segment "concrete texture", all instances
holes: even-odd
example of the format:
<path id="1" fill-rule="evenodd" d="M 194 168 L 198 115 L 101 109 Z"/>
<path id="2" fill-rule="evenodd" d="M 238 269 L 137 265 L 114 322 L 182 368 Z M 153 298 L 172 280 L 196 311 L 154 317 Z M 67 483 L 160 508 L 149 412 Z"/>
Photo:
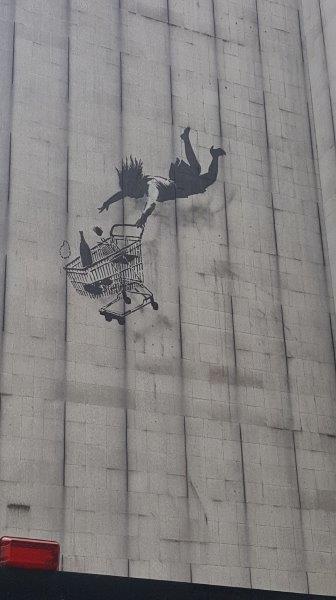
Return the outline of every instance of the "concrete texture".
<path id="1" fill-rule="evenodd" d="M 334 43 L 336 8 L 331 0 L 198 0 L 0 0 L 0 147 L 1 301 L 0 532 L 58 539 L 62 543 L 63 569 L 322 594 L 336 594 L 335 350 L 333 330 L 336 277 L 335 148 L 336 73 Z M 79 244 L 78 230 L 84 230 L 90 243 L 94 243 L 93 225 L 108 229 L 113 222 L 135 222 L 140 209 L 129 199 L 99 216 L 96 208 L 118 188 L 115 167 L 129 154 L 143 159 L 146 173 L 168 175 L 169 163 L 183 152 L 180 134 L 187 125 L 204 170 L 208 167 L 210 145 L 223 146 L 227 152 L 216 183 L 204 195 L 162 204 L 148 220 L 143 240 L 146 283 L 160 302 L 158 313 L 149 308 L 127 320 L 125 328 L 106 323 L 98 313 L 99 303 L 80 297 L 66 284 L 59 247 L 67 239 L 76 257 Z"/>

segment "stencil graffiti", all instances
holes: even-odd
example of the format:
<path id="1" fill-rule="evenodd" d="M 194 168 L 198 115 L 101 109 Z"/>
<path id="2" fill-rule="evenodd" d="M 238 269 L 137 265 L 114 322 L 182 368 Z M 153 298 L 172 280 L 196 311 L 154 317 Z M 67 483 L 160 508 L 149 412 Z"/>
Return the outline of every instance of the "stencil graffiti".
<path id="1" fill-rule="evenodd" d="M 127 316 L 150 304 L 154 310 L 158 310 L 158 305 L 154 298 L 153 294 L 144 283 L 142 252 L 142 243 L 143 227 L 139 233 L 136 225 L 128 224 L 116 224 L 112 227 L 110 237 L 102 240 L 94 247 L 90 248 L 81 231 L 80 256 L 65 267 L 68 278 L 78 293 L 93 298 L 108 297 L 108 302 L 101 307 L 99 311 L 106 321 L 116 320 L 123 325 Z"/>
<path id="2" fill-rule="evenodd" d="M 144 209 L 136 224 L 139 228 L 144 226 L 148 218 L 154 211 L 158 203 L 178 199 L 184 199 L 193 195 L 202 194 L 216 181 L 218 173 L 218 158 L 226 154 L 223 149 L 211 147 L 210 152 L 212 159 L 207 172 L 201 175 L 201 166 L 192 147 L 189 135 L 191 128 L 187 127 L 181 136 L 184 142 L 188 165 L 184 160 L 176 159 L 175 163 L 171 163 L 168 178 L 144 175 L 142 161 L 132 160 L 123 162 L 121 170 L 118 170 L 120 190 L 104 202 L 98 212 L 108 210 L 109 206 L 125 197 L 146 201 Z"/>
<path id="3" fill-rule="evenodd" d="M 188 126 L 181 135 L 185 148 L 185 152 L 188 163 L 177 158 L 170 166 L 169 178 L 144 175 L 142 161 L 131 157 L 122 162 L 121 170 L 117 169 L 120 189 L 99 207 L 99 212 L 107 211 L 111 205 L 127 197 L 138 200 L 145 200 L 145 205 L 139 218 L 135 224 L 113 224 L 108 238 L 103 238 L 103 230 L 97 226 L 92 229 L 101 240 L 91 249 L 85 238 L 84 232 L 80 231 L 80 239 L 79 256 L 65 267 L 67 276 L 75 289 L 79 294 L 88 296 L 93 299 L 106 297 L 109 301 L 101 307 L 99 312 L 108 321 L 116 320 L 123 325 L 127 316 L 149 305 L 155 310 L 158 310 L 158 305 L 151 290 L 145 285 L 142 255 L 142 238 L 147 221 L 159 203 L 177 199 L 185 199 L 192 195 L 203 194 L 218 178 L 219 157 L 226 155 L 224 149 L 211 147 L 210 152 L 212 158 L 207 172 L 202 174 L 201 168 L 190 141 L 190 129 Z"/>

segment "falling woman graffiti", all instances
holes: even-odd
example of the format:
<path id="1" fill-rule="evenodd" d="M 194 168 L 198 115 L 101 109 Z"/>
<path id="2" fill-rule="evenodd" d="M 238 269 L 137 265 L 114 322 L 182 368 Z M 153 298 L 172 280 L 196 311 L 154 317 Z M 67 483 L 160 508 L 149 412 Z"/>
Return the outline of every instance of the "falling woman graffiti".
<path id="1" fill-rule="evenodd" d="M 219 157 L 226 155 L 224 149 L 211 147 L 210 152 L 212 158 L 207 172 L 202 174 L 200 165 L 192 147 L 189 136 L 191 128 L 187 127 L 180 137 L 184 142 L 187 161 L 178 159 L 170 165 L 169 178 L 158 176 L 149 176 L 144 174 L 142 161 L 131 158 L 122 162 L 122 168 L 118 171 L 120 190 L 104 202 L 98 212 L 108 210 L 110 205 L 126 197 L 145 200 L 145 205 L 141 215 L 135 224 L 113 224 L 108 238 L 103 238 L 103 230 L 96 225 L 93 230 L 100 239 L 97 245 L 91 248 L 86 241 L 83 231 L 80 231 L 80 241 L 79 256 L 65 267 L 68 278 L 78 293 L 94 299 L 108 297 L 108 303 L 101 307 L 99 312 L 108 321 L 116 320 L 123 325 L 127 316 L 150 304 L 154 310 L 158 310 L 158 305 L 151 290 L 145 285 L 142 256 L 142 238 L 147 220 L 159 203 L 171 200 L 188 198 L 190 196 L 204 193 L 216 180 L 218 175 Z"/>
<path id="2" fill-rule="evenodd" d="M 109 206 L 125 197 L 133 198 L 137 200 L 145 199 L 146 203 L 142 213 L 136 224 L 139 227 L 144 227 L 148 218 L 154 211 L 158 203 L 176 199 L 183 199 L 193 195 L 202 194 L 216 181 L 218 173 L 218 159 L 227 153 L 222 149 L 211 147 L 210 152 L 212 159 L 208 171 L 201 175 L 201 168 L 190 141 L 190 127 L 186 127 L 180 138 L 184 141 L 186 156 L 189 164 L 177 158 L 175 162 L 171 164 L 168 178 L 144 175 L 142 161 L 135 160 L 131 157 L 130 161 L 123 161 L 121 171 L 118 170 L 120 190 L 104 202 L 98 212 L 108 210 Z"/>

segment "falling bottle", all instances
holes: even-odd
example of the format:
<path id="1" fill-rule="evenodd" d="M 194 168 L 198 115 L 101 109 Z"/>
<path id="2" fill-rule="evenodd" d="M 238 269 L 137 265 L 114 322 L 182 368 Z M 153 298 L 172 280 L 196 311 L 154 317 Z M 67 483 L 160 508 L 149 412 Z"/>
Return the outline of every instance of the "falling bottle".
<path id="1" fill-rule="evenodd" d="M 84 268 L 90 267 L 92 264 L 92 256 L 90 248 L 84 237 L 83 231 L 79 231 L 81 237 L 80 246 L 80 255 L 82 264 Z"/>

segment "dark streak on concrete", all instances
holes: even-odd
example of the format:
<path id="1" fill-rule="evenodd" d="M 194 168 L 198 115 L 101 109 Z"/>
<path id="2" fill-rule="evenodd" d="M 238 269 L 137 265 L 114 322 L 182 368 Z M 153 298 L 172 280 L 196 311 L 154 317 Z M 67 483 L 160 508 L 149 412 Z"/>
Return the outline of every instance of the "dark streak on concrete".
<path id="1" fill-rule="evenodd" d="M 69 209 L 69 144 L 67 144 L 66 155 L 66 212 L 68 215 Z"/>
<path id="2" fill-rule="evenodd" d="M 67 101 L 70 102 L 70 87 L 71 69 L 70 57 L 71 53 L 70 42 L 70 38 L 68 35 L 67 42 Z"/>
<path id="3" fill-rule="evenodd" d="M 119 56 L 120 65 L 119 74 L 120 79 L 119 83 L 120 95 L 120 112 L 122 115 L 123 111 L 123 68 L 122 51 L 120 51 Z"/>
<path id="4" fill-rule="evenodd" d="M 266 101 L 265 92 L 263 89 L 263 96 L 264 114 L 265 126 L 266 138 L 266 142 L 268 153 L 269 151 L 270 146 L 269 143 L 269 136 L 268 125 L 267 114 Z"/>
<path id="5" fill-rule="evenodd" d="M 126 406 L 125 411 L 125 464 L 127 476 L 126 479 L 126 492 L 128 496 L 129 488 L 129 462 L 128 441 L 128 410 Z"/>
<path id="6" fill-rule="evenodd" d="M 271 198 L 273 218 L 274 238 L 276 254 L 276 261 L 278 285 L 280 291 L 280 275 L 279 260 L 278 243 L 276 226 L 275 213 L 272 189 L 272 160 L 270 152 L 270 143 L 268 125 L 267 106 L 265 92 L 263 89 L 264 116 L 265 120 L 266 144 L 267 148 L 269 171 L 269 177 Z M 291 386 L 289 372 L 289 366 L 285 327 L 283 309 L 281 298 L 281 292 L 279 292 L 281 319 L 281 323 L 283 342 L 286 371 L 286 381 L 287 391 L 289 398 L 290 407 L 292 410 L 291 398 L 290 400 L 291 390 Z M 256 0 L 257 24 L 261 65 L 263 70 L 263 55 L 261 41 L 259 15 L 259 0 Z M 297 488 L 300 501 L 301 502 L 299 481 L 298 476 L 298 468 L 294 432 L 293 434 L 294 453 L 295 461 L 295 465 L 297 476 Z M 309 592 L 309 587 L 307 571 L 305 567 L 307 583 L 307 589 Z M 301 530 L 303 534 L 303 528 L 302 517 L 301 520 Z"/>
<path id="7" fill-rule="evenodd" d="M 309 137 L 311 154 L 313 161 L 314 159 L 314 154 L 315 156 L 314 149 L 313 141 L 312 126 L 310 116 L 309 104 L 307 100 L 307 105 L 308 123 Z M 311 94 L 311 90 L 310 88 L 310 92 Z"/>
<path id="8" fill-rule="evenodd" d="M 15 71 L 15 51 L 16 31 L 16 23 L 14 20 L 13 27 L 13 31 L 12 50 L 12 65 L 11 69 L 12 75 L 11 81 L 12 79 L 12 86 L 14 85 Z"/>
<path id="9" fill-rule="evenodd" d="M 236 345 L 235 326 L 234 312 L 233 303 L 233 299 L 231 295 L 230 297 L 231 317 L 232 323 L 232 327 L 233 345 L 234 361 L 235 369 L 235 373 L 237 373 L 237 356 Z"/>
<path id="10" fill-rule="evenodd" d="M 4 270 L 3 289 L 3 305 L 2 324 L 2 331 L 6 330 L 5 329 L 5 325 L 6 307 L 6 298 L 7 278 L 7 254 L 5 255 L 4 264 Z"/>
<path id="11" fill-rule="evenodd" d="M 183 361 L 184 356 L 183 355 L 183 343 L 182 324 L 182 317 L 181 298 L 181 294 L 180 285 L 178 288 L 178 303 L 179 323 L 179 332 L 180 352 L 180 356 Z"/>
<path id="12" fill-rule="evenodd" d="M 287 344 L 286 340 L 285 327 L 283 309 L 282 305 L 280 305 L 281 320 L 282 332 L 283 340 L 284 352 L 286 368 L 286 374 L 287 380 L 288 390 L 290 393 L 290 383 L 289 368 L 288 361 Z"/>
<path id="13" fill-rule="evenodd" d="M 12 135 L 10 131 L 9 136 L 9 151 L 8 170 L 8 175 L 7 194 L 7 205 L 9 205 L 11 194 L 11 176 L 12 164 L 11 166 L 12 158 Z"/>
<path id="14" fill-rule="evenodd" d="M 68 312 L 67 308 L 68 304 L 68 281 L 66 272 L 64 270 L 65 282 L 65 308 L 64 327 L 64 337 L 65 343 L 67 340 L 68 320 Z"/>
<path id="15" fill-rule="evenodd" d="M 66 103 L 64 107 L 65 116 L 64 137 L 64 144 L 66 151 L 64 170 L 64 174 L 65 186 L 64 190 L 65 198 L 65 204 L 64 239 L 69 240 L 69 184 L 70 172 L 69 159 L 70 149 L 69 145 L 70 139 L 70 104 L 71 98 L 70 94 L 71 82 L 71 71 L 70 67 L 71 61 L 70 31 L 71 17 L 71 0 L 65 0 L 66 26 L 66 43 L 67 55 L 64 64 L 65 75 L 64 79 L 66 83 L 65 95 Z M 65 539 L 66 525 L 66 516 L 68 497 L 66 482 L 67 442 L 67 399 L 68 395 L 67 360 L 68 347 L 67 345 L 68 323 L 68 284 L 66 272 L 64 270 L 64 300 L 65 304 L 64 309 L 64 344 L 63 348 L 64 358 L 64 376 L 60 398 L 63 398 L 63 421 L 62 425 L 63 431 L 63 436 L 62 477 L 63 499 L 62 524 L 61 530 L 63 544 Z M 61 562 L 63 571 L 64 565 L 64 558 L 62 554 Z"/>
<path id="16" fill-rule="evenodd" d="M 213 25 L 213 33 L 215 39 L 217 36 L 216 22 L 215 11 L 215 7 L 214 0 L 211 0 L 212 9 Z"/>
<path id="17" fill-rule="evenodd" d="M 272 219 L 274 235 L 275 251 L 276 251 L 277 261 L 278 261 L 279 254 L 278 247 L 278 240 L 276 222 L 275 217 L 275 215 L 274 200 L 272 191 L 270 195 L 271 199 L 272 215 Z"/>
<path id="18" fill-rule="evenodd" d="M 295 464 L 296 478 L 298 494 L 298 498 L 300 511 L 300 518 L 302 521 L 302 505 L 301 492 L 299 476 L 298 467 L 297 454 L 296 447 L 295 432 L 294 430 L 292 431 L 293 441 L 294 460 Z M 310 589 L 308 573 L 307 568 L 305 571 L 307 590 L 308 595 L 310 593 Z M 302 528 L 302 523 L 301 526 Z"/>
<path id="19" fill-rule="evenodd" d="M 64 401 L 63 416 L 63 464 L 62 477 L 62 481 L 64 488 L 66 485 L 66 438 L 67 412 L 67 403 L 65 399 Z"/>
<path id="20" fill-rule="evenodd" d="M 171 123 L 173 127 L 174 125 L 174 121 L 173 98 L 173 93 L 172 74 L 172 67 L 170 64 L 169 69 L 170 88 L 170 97 L 171 115 Z"/>
<path id="21" fill-rule="evenodd" d="M 326 68 L 328 76 L 328 81 L 330 82 L 331 81 L 329 65 L 326 47 L 324 31 L 324 21 L 322 13 L 321 2 L 321 0 L 318 0 L 318 4 L 320 16 L 321 24 L 321 31 L 324 50 L 324 52 Z M 329 96 L 330 110 L 332 122 L 334 144 L 336 147 L 336 145 L 335 122 L 332 103 L 330 87 L 329 85 Z"/>
<path id="22" fill-rule="evenodd" d="M 324 267 L 326 266 L 325 254 L 323 238 L 322 230 L 321 219 L 319 203 L 318 202 L 316 203 L 319 229 L 321 245 L 322 258 Z"/>
<path id="23" fill-rule="evenodd" d="M 189 499 L 189 478 L 188 459 L 187 442 L 186 421 L 186 417 L 184 414 L 183 418 L 184 436 L 184 441 L 185 461 L 185 473 L 186 487 L 186 491 L 187 499 Z"/>
<path id="24" fill-rule="evenodd" d="M 260 28 L 259 15 L 258 4 L 258 0 L 255 0 L 256 8 L 257 29 L 258 41 L 258 45 L 260 56 L 262 57 L 262 50 L 261 43 Z M 260 59 L 262 60 L 262 58 Z"/>
<path id="25" fill-rule="evenodd" d="M 224 200 L 225 216 L 225 223 L 226 237 L 227 245 L 229 248 L 230 244 L 230 240 L 229 227 L 228 220 L 227 207 L 228 203 L 227 200 L 226 185 L 224 180 L 223 187 Z"/>
<path id="26" fill-rule="evenodd" d="M 297 484 L 298 495 L 299 505 L 300 509 L 302 509 L 301 493 L 300 488 L 299 476 L 297 462 L 296 442 L 295 439 L 295 432 L 293 429 L 292 433 L 293 441 L 293 447 L 295 459 L 295 465 Z"/>
<path id="27" fill-rule="evenodd" d="M 303 45 L 303 40 L 302 31 L 300 14 L 300 10 L 299 9 L 297 10 L 298 14 L 298 26 L 299 32 L 300 46 L 302 63 L 304 63 Z"/>
<path id="28" fill-rule="evenodd" d="M 167 24 L 170 25 L 171 25 L 170 12 L 170 5 L 169 0 L 166 0 L 166 4 L 167 20 Z"/>
<path id="29" fill-rule="evenodd" d="M 239 436 L 240 442 L 241 460 L 242 476 L 243 490 L 244 506 L 245 508 L 246 522 L 248 522 L 247 511 L 247 505 L 246 484 L 245 471 L 244 454 L 243 445 L 242 432 L 241 423 L 239 423 Z M 250 588 L 252 588 L 252 581 L 251 568 L 249 568 L 249 578 Z"/>
<path id="30" fill-rule="evenodd" d="M 336 372 L 336 358 L 335 341 L 333 327 L 332 320 L 332 316 L 333 315 L 329 314 L 330 332 L 331 336 L 331 340 L 333 355 L 335 370 Z"/>

